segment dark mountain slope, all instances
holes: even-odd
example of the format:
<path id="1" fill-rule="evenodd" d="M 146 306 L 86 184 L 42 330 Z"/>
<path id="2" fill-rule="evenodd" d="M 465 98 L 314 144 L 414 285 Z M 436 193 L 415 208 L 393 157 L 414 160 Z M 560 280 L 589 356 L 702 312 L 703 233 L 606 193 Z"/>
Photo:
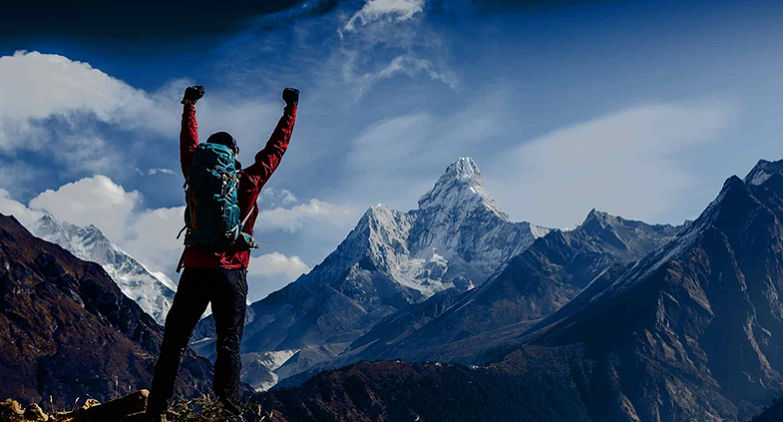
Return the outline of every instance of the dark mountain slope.
<path id="1" fill-rule="evenodd" d="M 117 286 L 99 265 L 79 260 L 60 247 L 34 237 L 13 218 L 0 215 L 0 381 L 0 396 L 35 401 L 51 396 L 69 405 L 78 397 L 92 396 L 100 400 L 111 398 L 115 391 L 115 381 L 121 392 L 129 388 L 148 387 L 162 336 L 162 328 L 132 300 L 123 295 Z M 209 391 L 211 368 L 210 363 L 188 351 L 176 390 L 182 395 L 193 395 Z"/>
<path id="2" fill-rule="evenodd" d="M 731 420 L 755 414 L 783 389 L 783 309 L 778 293 L 783 287 L 783 174 L 773 173 L 757 186 L 734 177 L 728 180 L 718 198 L 676 242 L 648 257 L 606 288 L 586 291 L 582 305 L 564 309 L 530 336 L 529 342 L 550 345 L 584 343 L 592 356 L 607 366 L 606 370 L 618 374 L 618 393 L 628 397 L 640 418 L 659 417 L 663 420 L 679 420 L 707 413 Z M 633 385 L 631 379 L 646 381 Z"/>
<path id="3" fill-rule="evenodd" d="M 758 416 L 753 418 L 751 422 L 778 422 L 783 421 L 783 399 L 779 399 Z"/>
<path id="4" fill-rule="evenodd" d="M 583 356 L 579 348 L 569 347 L 554 353 L 544 348 L 533 348 L 518 352 L 512 357 L 514 364 L 503 363 L 482 368 L 474 368 L 436 363 L 416 364 L 398 361 L 390 361 L 355 364 L 337 371 L 323 372 L 297 388 L 278 390 L 256 396 L 254 400 L 267 409 L 276 409 L 272 421 L 310 421 L 327 422 L 342 420 L 375 422 L 388 421 L 535 421 L 539 422 L 588 421 L 587 412 L 580 400 L 590 386 L 578 383 L 562 383 L 558 381 L 573 377 L 586 380 L 590 369 L 583 366 Z"/>

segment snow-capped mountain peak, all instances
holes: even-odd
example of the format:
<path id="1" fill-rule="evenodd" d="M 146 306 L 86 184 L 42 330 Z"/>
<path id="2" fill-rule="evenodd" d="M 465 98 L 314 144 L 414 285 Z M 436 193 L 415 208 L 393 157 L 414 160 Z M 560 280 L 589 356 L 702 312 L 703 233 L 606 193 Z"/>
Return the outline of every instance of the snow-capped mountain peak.
<path id="1" fill-rule="evenodd" d="M 449 166 L 446 171 L 444 176 L 450 177 L 455 175 L 458 180 L 463 182 L 476 183 L 481 183 L 481 174 L 476 164 L 472 158 L 468 157 L 461 157 Z"/>
<path id="2" fill-rule="evenodd" d="M 480 170 L 474 161 L 468 157 L 461 157 L 455 162 L 448 166 L 444 173 L 429 192 L 422 196 L 418 203 L 419 209 L 438 208 L 446 210 L 460 208 L 467 212 L 479 207 L 483 207 L 502 218 L 508 220 L 507 216 L 500 208 L 496 201 L 489 193 L 484 185 Z"/>
<path id="3" fill-rule="evenodd" d="M 28 228 L 35 236 L 59 245 L 81 259 L 99 263 L 120 288 L 125 295 L 137 302 L 142 309 L 156 319 L 159 323 L 163 322 L 173 300 L 175 286 L 171 279 L 162 273 L 153 273 L 134 258 L 114 244 L 94 225 L 80 227 L 67 222 L 58 220 L 46 212 L 40 219 L 32 223 Z"/>
<path id="4" fill-rule="evenodd" d="M 420 199 L 418 208 L 407 212 L 398 211 L 379 204 L 368 209 L 352 232 L 340 246 L 332 262 L 340 262 L 339 274 L 364 257 L 369 258 L 376 267 L 404 287 L 420 292 L 425 298 L 438 291 L 454 286 L 464 290 L 481 283 L 510 257 L 519 253 L 530 245 L 535 238 L 545 235 L 549 230 L 532 224 L 511 222 L 484 186 L 480 171 L 472 158 L 462 157 L 450 165 L 431 190 Z"/>

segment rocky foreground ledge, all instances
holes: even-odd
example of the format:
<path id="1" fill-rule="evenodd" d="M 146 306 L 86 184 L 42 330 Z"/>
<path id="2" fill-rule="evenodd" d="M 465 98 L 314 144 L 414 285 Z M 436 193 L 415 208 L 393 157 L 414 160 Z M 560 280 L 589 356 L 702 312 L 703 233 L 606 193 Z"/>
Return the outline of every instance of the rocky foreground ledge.
<path id="1" fill-rule="evenodd" d="M 134 419 L 128 416 L 145 411 L 148 394 L 148 390 L 141 390 L 103 404 L 94 399 L 88 399 L 79 407 L 70 411 L 53 411 L 53 413 L 47 413 L 37 404 L 32 404 L 23 409 L 20 403 L 10 398 L 0 404 L 0 420 L 12 422 L 32 421 L 51 422 L 85 422 L 116 421 L 129 422 Z"/>
<path id="2" fill-rule="evenodd" d="M 105 403 L 101 403 L 93 399 L 88 399 L 80 406 L 70 411 L 61 411 L 50 409 L 48 414 L 37 404 L 32 404 L 24 408 L 16 401 L 10 398 L 0 403 L 0 422 L 114 422 L 131 422 L 144 421 L 143 413 L 146 407 L 148 390 L 140 390 L 117 399 Z M 221 405 L 207 398 L 190 400 L 182 399 L 176 402 L 168 412 L 165 419 L 169 422 L 203 422 L 236 421 L 237 417 L 226 412 Z M 260 406 L 256 405 L 244 408 L 243 419 L 249 422 L 257 422 L 271 420 L 274 415 L 262 411 Z"/>

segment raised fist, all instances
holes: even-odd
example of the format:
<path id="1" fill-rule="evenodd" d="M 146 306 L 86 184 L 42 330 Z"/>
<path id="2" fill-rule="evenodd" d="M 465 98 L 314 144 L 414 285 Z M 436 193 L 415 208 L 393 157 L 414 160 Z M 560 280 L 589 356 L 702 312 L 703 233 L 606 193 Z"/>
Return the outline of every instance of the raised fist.
<path id="1" fill-rule="evenodd" d="M 196 86 L 191 86 L 186 88 L 183 99 L 181 102 L 183 104 L 194 104 L 200 99 L 204 96 L 205 90 L 204 86 L 198 85 Z"/>
<path id="2" fill-rule="evenodd" d="M 288 87 L 283 90 L 282 94 L 282 98 L 286 103 L 288 105 L 298 105 L 299 95 L 300 91 L 297 89 Z"/>

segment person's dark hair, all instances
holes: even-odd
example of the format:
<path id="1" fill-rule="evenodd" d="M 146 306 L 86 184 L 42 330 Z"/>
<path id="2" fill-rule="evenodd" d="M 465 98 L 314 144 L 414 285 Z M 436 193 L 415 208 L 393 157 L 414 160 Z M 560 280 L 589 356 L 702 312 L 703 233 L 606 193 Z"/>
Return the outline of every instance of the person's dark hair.
<path id="1" fill-rule="evenodd" d="M 235 139 L 229 133 L 225 132 L 218 132 L 209 136 L 207 140 L 208 143 L 214 143 L 224 145 L 229 147 L 233 149 L 235 154 L 238 154 L 239 148 Z"/>

